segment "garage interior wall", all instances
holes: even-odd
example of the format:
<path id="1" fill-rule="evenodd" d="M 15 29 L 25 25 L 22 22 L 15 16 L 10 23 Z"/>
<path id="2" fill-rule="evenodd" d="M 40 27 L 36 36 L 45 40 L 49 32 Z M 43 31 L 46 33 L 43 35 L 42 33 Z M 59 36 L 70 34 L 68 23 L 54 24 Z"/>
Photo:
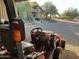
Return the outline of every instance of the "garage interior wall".
<path id="1" fill-rule="evenodd" d="M 0 0 L 0 20 L 3 19 L 8 20 L 8 19 L 5 6 L 3 0 Z"/>

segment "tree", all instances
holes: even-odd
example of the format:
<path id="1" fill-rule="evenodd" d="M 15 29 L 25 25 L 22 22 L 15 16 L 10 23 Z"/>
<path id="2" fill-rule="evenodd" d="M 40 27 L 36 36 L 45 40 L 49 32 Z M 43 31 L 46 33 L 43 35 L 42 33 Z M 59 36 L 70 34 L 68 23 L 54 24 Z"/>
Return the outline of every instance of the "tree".
<path id="1" fill-rule="evenodd" d="M 76 9 L 72 8 L 68 8 L 68 10 L 64 10 L 66 11 L 61 15 L 67 16 L 69 19 L 73 19 L 78 16 L 79 16 L 79 11 Z"/>
<path id="2" fill-rule="evenodd" d="M 57 10 L 56 6 L 54 4 L 53 5 L 51 1 L 49 1 L 45 2 L 45 3 L 42 7 L 45 11 L 47 14 L 51 14 L 54 15 L 58 13 Z"/>

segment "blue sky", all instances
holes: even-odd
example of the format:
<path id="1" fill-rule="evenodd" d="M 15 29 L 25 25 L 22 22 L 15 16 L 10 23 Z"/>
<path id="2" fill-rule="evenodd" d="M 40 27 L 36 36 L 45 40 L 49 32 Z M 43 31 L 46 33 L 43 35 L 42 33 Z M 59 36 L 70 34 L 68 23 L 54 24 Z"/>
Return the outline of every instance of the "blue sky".
<path id="1" fill-rule="evenodd" d="M 39 5 L 43 5 L 46 1 L 52 1 L 52 2 L 57 8 L 59 13 L 61 13 L 65 10 L 66 10 L 70 7 L 77 8 L 79 11 L 79 0 L 35 0 Z"/>

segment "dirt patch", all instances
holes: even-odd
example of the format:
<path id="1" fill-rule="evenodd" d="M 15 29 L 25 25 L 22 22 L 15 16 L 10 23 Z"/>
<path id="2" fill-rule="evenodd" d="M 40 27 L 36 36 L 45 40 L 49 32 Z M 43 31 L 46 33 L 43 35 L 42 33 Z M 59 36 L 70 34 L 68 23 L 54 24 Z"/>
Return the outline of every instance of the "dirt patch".
<path id="1" fill-rule="evenodd" d="M 66 46 L 66 50 L 69 50 L 73 52 L 78 56 L 79 56 L 79 47 L 78 46 L 70 45 L 72 44 L 67 44 Z"/>
<path id="2" fill-rule="evenodd" d="M 60 59 L 79 59 L 79 57 L 72 51 L 68 50 L 64 50 L 62 54 Z"/>
<path id="3" fill-rule="evenodd" d="M 72 45 L 70 44 L 66 44 L 66 49 L 64 50 L 62 50 L 62 52 L 60 56 L 60 59 L 79 59 L 79 47 L 77 46 Z"/>

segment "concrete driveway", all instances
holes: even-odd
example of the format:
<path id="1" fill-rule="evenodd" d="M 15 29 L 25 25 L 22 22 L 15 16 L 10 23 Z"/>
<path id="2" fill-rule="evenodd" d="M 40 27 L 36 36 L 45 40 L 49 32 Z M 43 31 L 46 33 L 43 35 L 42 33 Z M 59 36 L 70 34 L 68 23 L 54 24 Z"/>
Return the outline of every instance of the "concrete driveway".
<path id="1" fill-rule="evenodd" d="M 61 34 L 63 39 L 64 39 L 68 42 L 66 43 L 69 43 L 79 46 L 79 23 L 70 22 L 60 21 L 55 22 L 51 21 L 39 21 L 39 22 L 25 23 L 26 39 L 26 41 L 30 41 L 29 36 L 30 38 L 30 33 L 31 29 L 35 28 L 36 27 L 40 27 L 44 29 L 45 30 L 51 31 Z"/>

